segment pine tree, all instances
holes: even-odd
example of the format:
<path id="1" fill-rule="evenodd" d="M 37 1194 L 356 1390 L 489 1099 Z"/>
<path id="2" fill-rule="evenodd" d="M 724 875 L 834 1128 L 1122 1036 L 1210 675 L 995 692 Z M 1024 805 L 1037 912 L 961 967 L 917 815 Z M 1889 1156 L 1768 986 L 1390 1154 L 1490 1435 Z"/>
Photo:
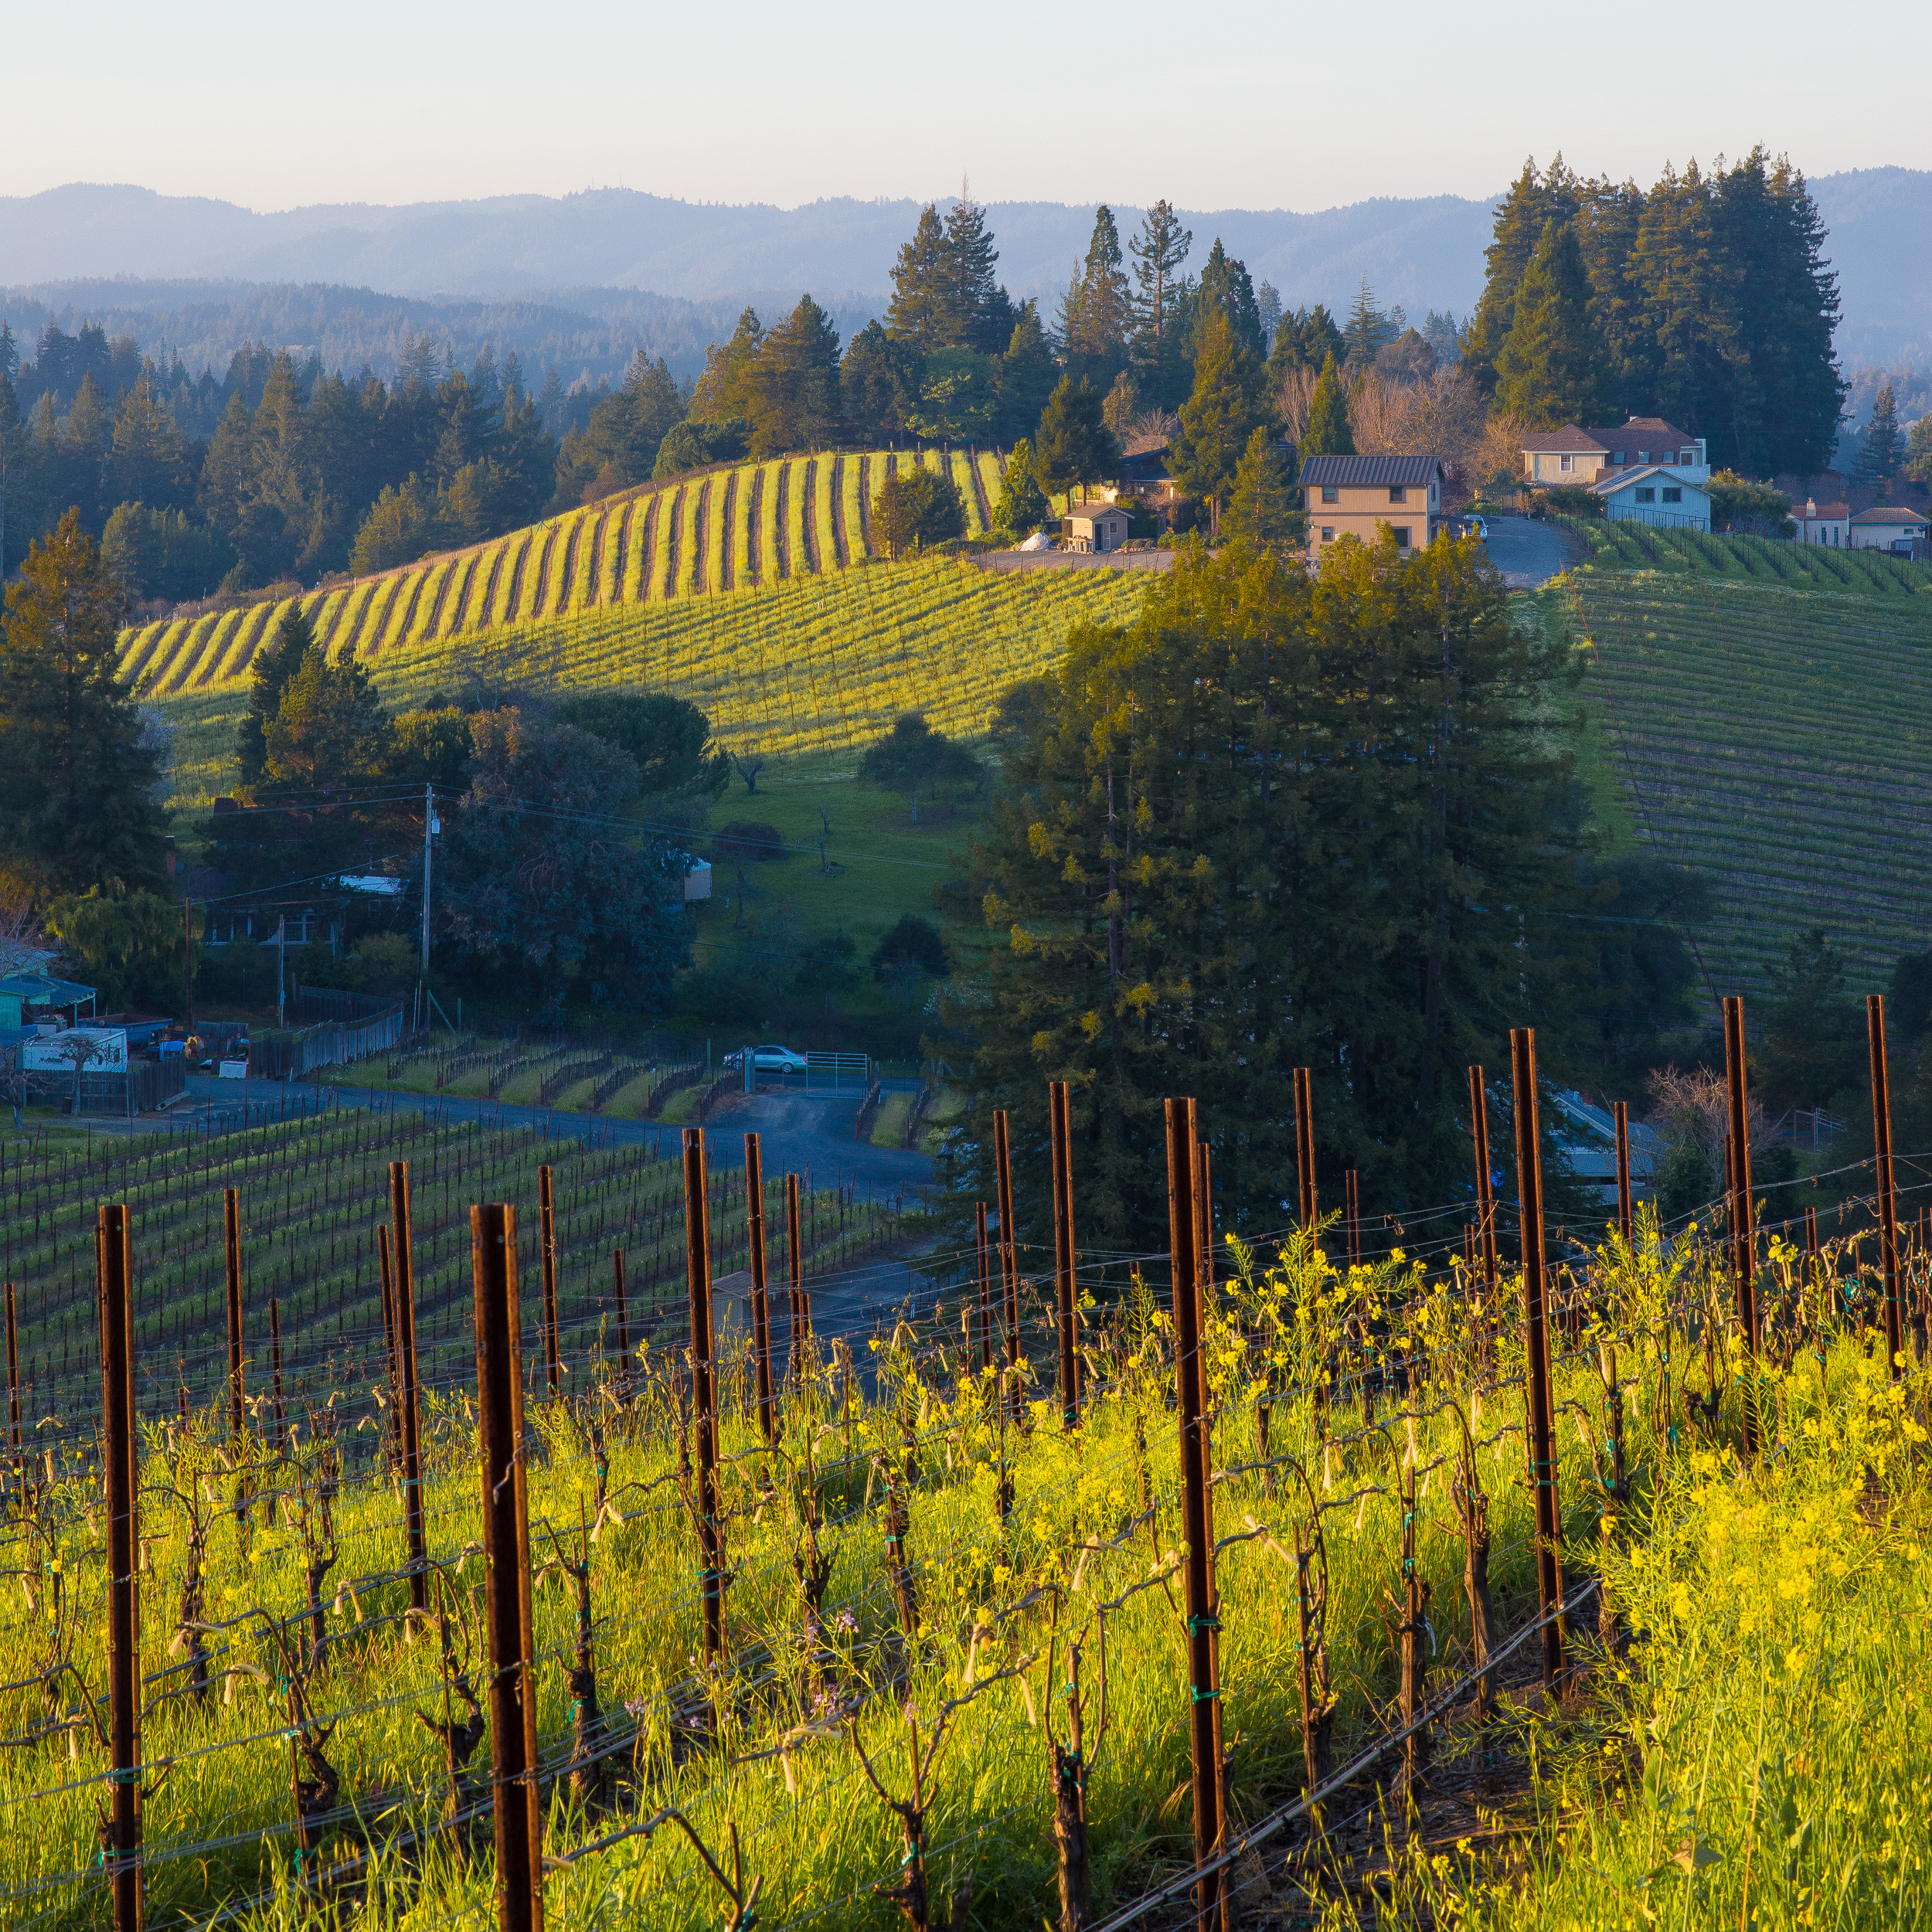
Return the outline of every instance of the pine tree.
<path id="1" fill-rule="evenodd" d="M 389 720 L 365 666 L 350 658 L 332 665 L 318 645 L 310 644 L 285 685 L 277 710 L 264 726 L 264 736 L 267 757 L 264 775 L 272 784 L 304 792 L 332 791 L 370 778 L 380 772 L 393 738 Z"/>
<path id="2" fill-rule="evenodd" d="M 1257 550 L 1268 549 L 1283 553 L 1295 542 L 1303 521 L 1294 506 L 1293 479 L 1283 451 L 1270 428 L 1256 427 L 1237 468 L 1226 512 L 1222 520 L 1221 533 L 1226 541 L 1243 543 Z"/>
<path id="3" fill-rule="evenodd" d="M 77 892 L 117 879 L 130 889 L 165 885 L 161 815 L 153 793 L 158 776 L 155 754 L 141 743 L 142 725 L 131 692 L 117 680 L 118 631 L 125 614 L 125 594 L 72 509 L 46 541 L 31 545 L 17 582 L 6 590 L 5 625 L 0 628 L 0 848 L 42 866 L 53 879 Z"/>
<path id="4" fill-rule="evenodd" d="M 1051 345 L 1032 298 L 1022 303 L 998 372 L 999 405 L 998 435 L 1009 444 L 1033 435 L 1058 376 Z"/>
<path id="5" fill-rule="evenodd" d="M 185 504 L 192 488 L 192 478 L 183 439 L 165 402 L 155 396 L 151 367 L 144 369 L 134 386 L 119 398 L 107 468 L 114 501 L 145 502 L 152 508 L 170 508 Z"/>
<path id="6" fill-rule="evenodd" d="M 1706 436 L 1713 467 L 1733 467 L 1736 452 L 1729 425 L 1736 420 L 1730 394 L 1740 345 L 1733 292 L 1720 258 L 1714 192 L 1693 162 L 1681 175 L 1668 168 L 1646 198 L 1629 272 L 1645 318 L 1648 369 L 1645 413 L 1659 415 L 1691 434 Z"/>
<path id="7" fill-rule="evenodd" d="M 1282 319 L 1283 310 L 1280 293 L 1264 278 L 1255 292 L 1258 316 L 1262 332 L 1268 345 L 1271 347 L 1274 335 Z"/>
<path id="8" fill-rule="evenodd" d="M 1140 233 L 1129 242 L 1138 285 L 1133 301 L 1137 359 L 1146 376 L 1153 400 L 1162 406 L 1172 406 L 1186 390 L 1183 342 L 1170 325 L 1182 266 L 1192 246 L 1192 235 L 1165 198 L 1145 211 Z"/>
<path id="9" fill-rule="evenodd" d="M 1358 373 L 1372 365 L 1379 350 L 1400 332 L 1388 314 L 1380 309 L 1365 274 L 1351 311 L 1349 321 L 1343 333 L 1348 367 Z"/>
<path id="10" fill-rule="evenodd" d="M 1052 509 L 1036 478 L 1032 448 L 1028 440 L 1022 438 L 1014 444 L 1002 471 L 1001 491 L 994 512 L 995 527 L 1017 536 L 1029 533 L 1049 519 Z"/>
<path id="11" fill-rule="evenodd" d="M 1880 386 L 1875 398 L 1872 418 L 1862 434 L 1854 470 L 1854 481 L 1867 484 L 1887 481 L 1896 474 L 1900 466 L 1901 440 L 1895 396 L 1892 384 L 1888 380 Z"/>
<path id="12" fill-rule="evenodd" d="M 1225 317 L 1236 342 L 1250 351 L 1258 362 L 1268 354 L 1265 333 L 1249 273 L 1242 262 L 1227 255 L 1218 236 L 1204 265 L 1196 293 L 1194 313 L 1195 355 L 1198 361 L 1201 334 L 1209 314 L 1218 312 Z"/>
<path id="13" fill-rule="evenodd" d="M 1035 472 L 1041 485 L 1049 492 L 1070 492 L 1077 482 L 1083 492 L 1090 482 L 1118 468 L 1119 447 L 1102 417 L 1103 400 L 1087 379 L 1062 376 L 1043 412 L 1035 445 Z"/>
<path id="14" fill-rule="evenodd" d="M 1496 401 L 1537 428 L 1588 423 L 1598 414 L 1604 385 L 1604 351 L 1580 248 L 1570 224 L 1547 223 L 1535 255 L 1519 284 L 1511 332 L 1496 359 Z"/>
<path id="15" fill-rule="evenodd" d="M 1126 359 L 1133 324 L 1133 309 L 1126 277 L 1121 267 L 1122 256 L 1116 226 L 1111 209 L 1104 204 L 1097 209 L 1094 227 L 1083 266 L 1071 282 L 1063 301 L 1060 332 L 1062 349 L 1070 369 L 1104 389 Z"/>
<path id="16" fill-rule="evenodd" d="M 272 639 L 257 651 L 253 663 L 249 706 L 236 733 L 236 754 L 241 787 L 246 791 L 260 781 L 267 762 L 266 728 L 279 711 L 284 691 L 308 651 L 316 645 L 313 628 L 298 603 L 291 603 L 284 610 Z"/>
<path id="17" fill-rule="evenodd" d="M 837 332 L 825 311 L 806 293 L 788 318 L 765 336 L 754 366 L 751 384 L 754 404 L 752 454 L 762 459 L 784 451 L 825 447 L 838 440 L 840 423 L 839 342 Z"/>
<path id="18" fill-rule="evenodd" d="M 952 287 L 947 234 L 934 203 L 929 202 L 921 211 L 913 239 L 902 246 L 891 272 L 894 291 L 886 320 L 889 334 L 926 352 L 955 342 L 958 325 Z"/>
<path id="19" fill-rule="evenodd" d="M 1298 447 L 1301 464 L 1316 455 L 1350 455 L 1356 454 L 1347 410 L 1347 400 L 1335 355 L 1331 352 L 1325 360 L 1310 400 L 1308 421 Z"/>
<path id="20" fill-rule="evenodd" d="M 764 332 L 755 311 L 748 305 L 740 314 L 730 339 L 723 345 L 714 342 L 706 348 L 705 366 L 692 394 L 689 413 L 694 421 L 719 424 L 734 419 L 750 423 L 760 408 L 756 371 L 764 342 Z"/>
<path id="21" fill-rule="evenodd" d="M 1495 361 L 1512 326 L 1516 289 L 1549 220 L 1570 221 L 1577 212 L 1579 197 L 1577 182 L 1559 154 L 1546 174 L 1540 177 L 1531 158 L 1498 209 L 1492 240 L 1485 250 L 1487 267 L 1485 287 L 1466 332 L 1464 366 L 1482 387 L 1493 392 L 1495 379 Z"/>
<path id="22" fill-rule="evenodd" d="M 1219 306 L 1209 307 L 1199 341 L 1193 389 L 1180 410 L 1181 428 L 1173 443 L 1170 464 L 1174 479 L 1187 493 L 1218 508 L 1233 487 L 1238 466 L 1257 429 L 1274 427 L 1262 360 L 1247 342 L 1240 338 Z"/>
<path id="23" fill-rule="evenodd" d="M 1282 1175 L 1294 1168 L 1292 1070 L 1314 1067 L 1321 1171 L 1360 1168 L 1364 1192 L 1398 1206 L 1451 1199 L 1467 1170 L 1464 1069 L 1490 1056 L 1512 1015 L 1571 1011 L 1553 901 L 1573 870 L 1566 761 L 1546 730 L 1567 668 L 1563 644 L 1512 623 L 1506 593 L 1470 546 L 1440 545 L 1413 561 L 1353 546 L 1315 584 L 1296 563 L 1236 548 L 1181 563 L 1151 585 L 1131 631 L 1090 630 L 1071 638 L 1051 689 L 1004 754 L 1005 784 L 968 860 L 974 900 L 999 941 L 962 972 L 961 996 L 947 1012 L 971 1037 L 966 1123 L 948 1178 L 961 1200 L 981 1198 L 993 1108 L 1010 1110 L 1021 1239 L 1052 1225 L 1047 1188 L 1035 1181 L 1049 1080 L 1072 1083 L 1077 1221 L 1095 1246 L 1132 1253 L 1158 1243 L 1166 1203 L 1145 1182 L 1159 1168 L 1164 1095 L 1194 1094 L 1213 1160 L 1219 1223 L 1243 1233 L 1280 1225 Z M 1546 1019 L 1545 1053 L 1559 1060 L 1563 1024 Z"/>
<path id="24" fill-rule="evenodd" d="M 998 257 L 986 224 L 985 210 L 971 198 L 969 186 L 963 183 L 961 193 L 945 218 L 945 262 L 954 323 L 953 335 L 944 346 L 968 348 L 985 355 L 998 355 L 1005 346 L 1015 320 L 1011 304 L 997 281 L 994 269 Z"/>

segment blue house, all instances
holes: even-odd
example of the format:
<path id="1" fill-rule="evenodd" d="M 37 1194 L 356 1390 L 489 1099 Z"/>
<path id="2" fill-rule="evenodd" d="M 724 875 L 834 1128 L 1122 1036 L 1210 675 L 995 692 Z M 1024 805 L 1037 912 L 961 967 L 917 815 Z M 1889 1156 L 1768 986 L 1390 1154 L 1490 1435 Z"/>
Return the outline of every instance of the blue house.
<path id="1" fill-rule="evenodd" d="M 1632 522 L 1661 528 L 1690 529 L 1709 532 L 1711 527 L 1711 499 L 1708 490 L 1678 468 L 1651 464 L 1603 474 L 1589 487 L 1605 501 L 1607 518 L 1612 522 Z"/>

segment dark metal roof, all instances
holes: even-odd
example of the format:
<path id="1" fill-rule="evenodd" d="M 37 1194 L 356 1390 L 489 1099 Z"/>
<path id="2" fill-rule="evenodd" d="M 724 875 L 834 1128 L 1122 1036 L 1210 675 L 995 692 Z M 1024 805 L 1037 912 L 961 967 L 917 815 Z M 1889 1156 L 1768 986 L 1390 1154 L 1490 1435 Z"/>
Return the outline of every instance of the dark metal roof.
<path id="1" fill-rule="evenodd" d="M 1309 457 L 1302 464 L 1298 481 L 1302 485 L 1366 487 L 1389 485 L 1425 485 L 1437 478 L 1441 471 L 1440 460 L 1434 455 L 1401 455 L 1341 456 L 1325 454 Z"/>

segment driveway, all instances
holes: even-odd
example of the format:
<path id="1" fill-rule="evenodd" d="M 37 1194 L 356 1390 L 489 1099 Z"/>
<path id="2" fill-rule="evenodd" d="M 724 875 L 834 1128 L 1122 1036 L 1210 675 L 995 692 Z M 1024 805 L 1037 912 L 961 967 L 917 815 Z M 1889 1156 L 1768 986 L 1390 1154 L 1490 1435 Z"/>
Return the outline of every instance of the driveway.
<path id="1" fill-rule="evenodd" d="M 1487 552 L 1511 590 L 1539 588 L 1575 561 L 1578 554 L 1573 540 L 1553 526 L 1515 515 L 1492 515 L 1488 519 Z"/>

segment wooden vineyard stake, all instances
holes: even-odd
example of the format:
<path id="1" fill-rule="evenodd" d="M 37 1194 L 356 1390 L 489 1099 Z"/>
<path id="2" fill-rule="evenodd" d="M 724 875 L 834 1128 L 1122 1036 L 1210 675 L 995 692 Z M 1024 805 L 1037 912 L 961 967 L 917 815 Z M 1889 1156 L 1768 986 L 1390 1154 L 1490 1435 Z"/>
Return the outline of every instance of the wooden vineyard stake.
<path id="1" fill-rule="evenodd" d="M 515 1211 L 511 1203 L 472 1206 L 472 1265 L 481 1447 L 481 1479 L 489 1661 L 488 1702 L 493 1764 L 494 1821 L 499 1932 L 542 1932 L 542 1798 L 537 1780 L 536 1651 L 529 1555 L 516 1251 Z"/>
<path id="2" fill-rule="evenodd" d="M 553 1401 L 560 1394 L 560 1366 L 557 1301 L 555 1226 L 552 1168 L 546 1163 L 538 1168 L 539 1180 L 542 1277 L 542 1322 L 549 1393 Z"/>
<path id="3" fill-rule="evenodd" d="M 384 1223 L 377 1230 L 382 1312 L 385 1335 L 386 1371 L 390 1396 L 383 1433 L 390 1467 L 400 1467 L 402 1458 L 401 1373 L 396 1332 L 393 1253 L 389 1226 Z"/>
<path id="4" fill-rule="evenodd" d="M 1198 1205 L 1196 1225 L 1199 1245 L 1199 1260 L 1197 1277 L 1203 1308 L 1211 1306 L 1215 1281 L 1213 1226 L 1210 1152 L 1206 1141 L 1198 1141 L 1195 1151 L 1195 1198 Z"/>
<path id="5" fill-rule="evenodd" d="M 1879 1225 L 1888 1365 L 1894 1377 L 1900 1374 L 1904 1342 L 1896 1211 L 1889 1104 L 1889 1070 L 1886 1040 L 1883 995 L 1869 995 L 1866 1000 L 1869 1053 L 1874 1120 L 1877 1218 Z"/>
<path id="6" fill-rule="evenodd" d="M 1345 1171 L 1345 1193 L 1348 1263 L 1351 1269 L 1360 1268 L 1362 1263 L 1361 1226 L 1358 1171 L 1352 1168 Z"/>
<path id="7" fill-rule="evenodd" d="M 102 1834 L 115 1932 L 139 1932 L 145 1908 L 141 1863 L 139 1608 L 138 1439 L 134 1393 L 131 1218 L 124 1203 L 99 1208 L 97 1236 L 103 1398 L 103 1442 L 107 1525 L 107 1604 L 112 1813 Z"/>
<path id="8" fill-rule="evenodd" d="M 756 1368 L 758 1415 L 761 1437 L 769 1445 L 777 1440 L 777 1415 L 772 1379 L 769 1306 L 767 1300 L 762 1168 L 759 1137 L 755 1132 L 745 1134 L 747 1237 L 751 1284 L 751 1315 Z"/>
<path id="9" fill-rule="evenodd" d="M 14 1486 L 17 1492 L 24 1483 L 24 1472 L 15 1288 L 12 1281 L 5 1284 L 6 1345 L 9 1419 L 9 1440 Z"/>
<path id="10" fill-rule="evenodd" d="M 231 1446 L 240 1444 L 244 1428 L 242 1288 L 240 1253 L 240 1223 L 238 1189 L 228 1188 L 223 1190 L 228 1357 L 228 1384 L 229 1433 Z"/>
<path id="11" fill-rule="evenodd" d="M 427 1562 L 423 1512 L 413 1294 L 411 1203 L 409 1168 L 406 1161 L 389 1163 L 393 1253 L 396 1351 L 405 1512 L 406 1545 L 412 1608 L 426 1612 L 428 1606 Z"/>
<path id="12" fill-rule="evenodd" d="M 621 1247 L 613 1247 L 612 1253 L 614 1313 L 618 1360 L 617 1377 L 620 1394 L 628 1389 L 630 1377 L 630 1345 L 624 1254 Z"/>
<path id="13" fill-rule="evenodd" d="M 271 1298 L 270 1304 L 271 1372 L 273 1406 L 274 1449 L 278 1456 L 286 1451 L 287 1440 L 279 1298 Z"/>
<path id="14" fill-rule="evenodd" d="M 1634 1246 L 1634 1220 L 1628 1141 L 1628 1113 L 1627 1103 L 1620 1100 L 1614 1104 L 1618 1223 L 1620 1234 L 1627 1252 Z"/>
<path id="15" fill-rule="evenodd" d="M 1482 1304 L 1478 1319 L 1478 1373 L 1486 1373 L 1489 1362 L 1489 1338 L 1500 1312 L 1495 1205 L 1487 1117 L 1485 1070 L 1479 1065 L 1471 1065 L 1468 1070 L 1472 1135 L 1476 1175 L 1478 1240 L 1484 1283 Z"/>
<path id="16" fill-rule="evenodd" d="M 706 1156 L 703 1130 L 689 1128 L 682 1131 L 688 1274 L 691 1328 L 691 1359 L 696 1464 L 696 1508 L 701 1555 L 700 1575 L 706 1662 L 714 1668 L 722 1658 L 724 1548 L 718 1494 L 718 1447 Z"/>
<path id="17" fill-rule="evenodd" d="M 994 1113 L 995 1152 L 1008 1374 L 1009 1403 L 1013 1418 L 1019 1420 L 1023 1400 L 1017 1372 L 1021 1357 L 1016 1243 L 1014 1225 L 1008 1115 L 1003 1108 Z"/>
<path id="18" fill-rule="evenodd" d="M 1757 1353 L 1760 1341 L 1754 1275 L 1755 1236 L 1748 1124 L 1748 1097 L 1743 1002 L 1740 997 L 1730 996 L 1723 1002 L 1726 1051 L 1730 1131 L 1732 1142 L 1730 1224 L 1737 1319 L 1748 1349 Z"/>
<path id="19" fill-rule="evenodd" d="M 800 1186 L 800 1177 L 795 1173 L 787 1173 L 785 1178 L 788 1267 L 790 1280 L 791 1335 L 791 1367 L 794 1376 L 801 1371 L 810 1324 L 809 1300 L 804 1286 Z"/>
<path id="20" fill-rule="evenodd" d="M 1199 1246 L 1194 1102 L 1171 1097 L 1165 1102 L 1171 1264 L 1184 1539 L 1187 1550 L 1184 1568 L 1190 1701 L 1189 1717 L 1196 1862 L 1203 1866 L 1223 1848 L 1222 1753 L 1218 1668 L 1218 1600 L 1215 1589 L 1209 1435 L 1197 1268 Z M 1213 1927 L 1223 1923 L 1222 1873 L 1203 1872 L 1196 1892 L 1201 1924 Z"/>
<path id="21" fill-rule="evenodd" d="M 1055 1237 L 1056 1302 L 1058 1349 L 1058 1385 L 1062 1407 L 1063 1429 L 1072 1430 L 1079 1424 L 1080 1401 L 1073 1209 L 1070 1174 L 1070 1137 L 1067 1083 L 1053 1082 L 1049 1087 L 1052 1177 Z"/>
<path id="22" fill-rule="evenodd" d="M 1318 1231 L 1318 1211 L 1312 1126 L 1311 1070 L 1304 1066 L 1294 1069 L 1294 1097 L 1298 1187 L 1298 1220 L 1311 1240 Z"/>
<path id="23" fill-rule="evenodd" d="M 1525 1305 L 1530 1477 L 1535 1509 L 1535 1549 L 1540 1614 L 1549 1620 L 1543 1628 L 1545 1683 L 1553 1690 L 1565 1675 L 1564 1639 L 1560 1611 L 1563 1594 L 1551 1371 L 1548 1333 L 1536 1064 L 1533 1031 L 1524 1029 L 1510 1032 Z"/>
<path id="24" fill-rule="evenodd" d="M 991 1372 L 993 1364 L 993 1317 L 986 1204 L 982 1201 L 975 1203 L 975 1226 L 978 1323 L 981 1373 Z"/>

